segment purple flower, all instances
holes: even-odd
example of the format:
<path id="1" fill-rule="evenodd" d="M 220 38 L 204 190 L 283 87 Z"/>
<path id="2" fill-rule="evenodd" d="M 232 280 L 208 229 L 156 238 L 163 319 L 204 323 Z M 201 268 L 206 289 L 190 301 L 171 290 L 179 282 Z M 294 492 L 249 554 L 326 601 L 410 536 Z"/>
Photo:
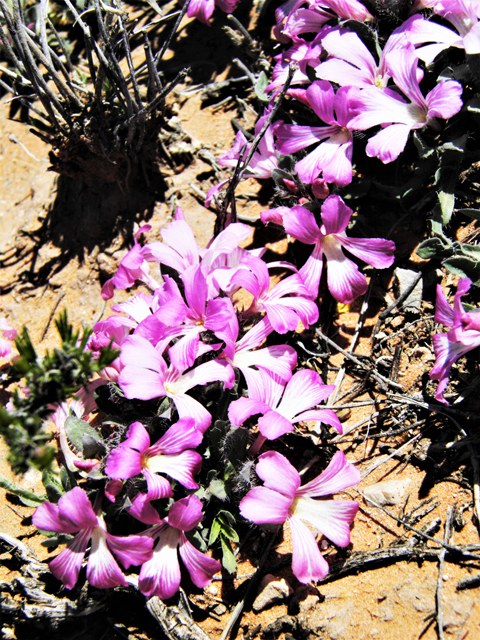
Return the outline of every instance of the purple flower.
<path id="1" fill-rule="evenodd" d="M 232 13 L 235 9 L 239 1 L 240 0 L 190 0 L 187 15 L 191 18 L 196 18 L 205 24 L 209 24 L 210 17 L 212 16 L 215 6 L 220 7 L 225 13 Z M 183 6 L 184 1 L 180 2 Z"/>
<path id="2" fill-rule="evenodd" d="M 393 264 L 395 245 L 392 241 L 379 238 L 347 238 L 345 231 L 353 212 L 338 195 L 332 195 L 327 198 L 321 208 L 322 225 L 319 227 L 312 212 L 301 206 L 290 208 L 282 208 L 261 214 L 263 222 L 278 222 L 282 220 L 285 231 L 293 237 L 307 244 L 315 244 L 313 252 L 299 272 L 312 298 L 317 296 L 323 268 L 323 255 L 327 261 L 327 281 L 329 290 L 336 299 L 345 304 L 351 302 L 367 290 L 367 282 L 365 276 L 359 272 L 358 267 L 344 255 L 342 247 L 357 257 L 376 268 L 386 268 Z"/>
<path id="3" fill-rule="evenodd" d="M 281 6 L 276 12 L 277 25 L 275 29 L 275 35 L 280 41 L 285 42 L 284 35 L 294 39 L 301 34 L 311 32 L 317 33 L 326 22 L 337 16 L 345 20 L 352 19 L 364 22 L 373 19 L 371 15 L 364 5 L 356 0 L 298 0 L 294 2 L 288 2 Z M 283 29 L 281 23 L 288 13 Z M 309 8 L 302 8 L 306 3 Z"/>
<path id="4" fill-rule="evenodd" d="M 339 500 L 316 501 L 312 498 L 329 495 L 354 485 L 361 480 L 360 472 L 347 461 L 343 452 L 337 452 L 324 472 L 301 488 L 301 476 L 285 457 L 275 452 L 268 452 L 261 455 L 256 466 L 256 473 L 264 482 L 264 486 L 255 487 L 240 501 L 240 511 L 243 517 L 258 524 L 282 524 L 289 521 L 292 535 L 292 570 L 298 580 L 303 583 L 322 579 L 327 575 L 329 568 L 319 549 L 314 536 L 302 520 L 306 521 L 336 545 L 344 547 L 350 543 L 350 525 L 353 521 L 358 509 L 358 502 Z"/>
<path id="5" fill-rule="evenodd" d="M 419 86 L 417 75 L 418 58 L 412 45 L 404 48 L 391 51 L 386 57 L 388 69 L 397 86 L 409 100 L 408 103 L 391 89 L 382 89 L 373 86 L 360 89 L 354 89 L 351 98 L 353 107 L 358 110 L 357 115 L 350 122 L 351 127 L 360 130 L 365 130 L 377 125 L 382 125 L 382 130 L 370 139 L 366 149 L 367 155 L 378 158 L 385 163 L 393 162 L 404 149 L 411 130 L 423 128 L 428 125 L 438 127 L 437 118 L 450 118 L 460 110 L 463 104 L 461 99 L 462 87 L 457 81 L 442 80 L 424 97 Z"/>
<path id="6" fill-rule="evenodd" d="M 79 487 L 76 487 L 60 498 L 58 505 L 46 501 L 37 508 L 32 517 L 33 525 L 42 530 L 70 534 L 77 532 L 76 536 L 68 543 L 66 547 L 49 565 L 53 575 L 63 582 L 66 588 L 72 589 L 75 585 L 90 539 L 92 543 L 87 565 L 87 578 L 90 584 L 98 588 L 108 588 L 128 584 L 114 557 L 127 569 L 132 565 L 141 565 L 152 557 L 152 540 L 142 535 L 132 535 L 124 537 L 114 536 L 108 533 L 102 515 L 95 513 L 85 491 Z"/>
<path id="7" fill-rule="evenodd" d="M 111 451 L 106 463 L 105 472 L 110 478 L 124 480 L 142 473 L 147 481 L 148 492 L 144 499 L 148 501 L 166 497 L 172 497 L 173 493 L 169 481 L 158 474 L 163 473 L 176 480 L 188 489 L 195 489 L 199 488 L 193 477 L 199 471 L 202 460 L 201 455 L 192 449 L 198 446 L 202 440 L 202 434 L 195 426 L 193 418 L 183 418 L 169 428 L 166 432 L 154 445 L 150 446 L 150 438 L 145 428 L 140 422 L 136 422 L 131 425 L 127 433 L 127 439 L 116 448 Z"/>
<path id="8" fill-rule="evenodd" d="M 446 333 L 434 335 L 432 339 L 436 357 L 436 362 L 430 373 L 430 379 L 439 381 L 435 398 L 444 404 L 448 404 L 443 395 L 449 380 L 450 371 L 455 361 L 460 357 L 480 345 L 480 315 L 478 311 L 466 312 L 461 301 L 462 296 L 468 292 L 471 286 L 471 279 L 465 278 L 459 281 L 452 310 L 439 284 L 437 288 L 437 303 L 435 317 L 435 321 L 453 328 Z"/>
<path id="9" fill-rule="evenodd" d="M 335 182 L 341 186 L 349 184 L 352 179 L 352 163 L 353 139 L 351 121 L 357 112 L 352 110 L 350 96 L 352 91 L 352 87 L 341 87 L 335 94 L 332 86 L 328 81 L 315 81 L 304 93 L 304 101 L 327 126 L 312 126 L 290 125 L 279 122 L 274 127 L 279 152 L 288 155 L 315 144 L 316 148 L 296 164 L 296 171 L 300 179 L 306 183 L 312 183 L 321 173 L 325 182 Z M 297 95 L 301 90 L 296 90 Z"/>
<path id="10" fill-rule="evenodd" d="M 306 328 L 318 321 L 318 309 L 316 305 L 309 297 L 309 293 L 303 282 L 302 278 L 296 273 L 284 279 L 270 289 L 270 278 L 267 265 L 263 260 L 259 259 L 251 265 L 251 270 L 242 269 L 236 273 L 231 282 L 244 288 L 254 296 L 254 300 L 246 313 L 250 314 L 262 312 L 266 312 L 268 318 L 274 330 L 281 334 L 297 329 L 300 320 Z"/>
<path id="11" fill-rule="evenodd" d="M 172 357 L 172 350 L 168 351 L 172 361 L 169 368 L 161 354 L 148 340 L 138 335 L 131 335 L 122 344 L 122 352 L 120 358 L 123 368 L 118 378 L 118 382 L 126 397 L 147 400 L 166 396 L 172 399 L 176 406 L 180 418 L 191 417 L 195 420 L 196 428 L 203 432 L 211 425 L 212 416 L 198 401 L 185 393 L 196 385 L 204 385 L 210 382 L 221 381 L 230 389 L 234 383 L 234 374 L 230 366 L 224 361 L 215 360 L 201 364 L 185 373 L 177 367 Z"/>
<path id="12" fill-rule="evenodd" d="M 11 351 L 11 347 L 9 343 L 17 337 L 18 331 L 10 325 L 4 317 L 0 315 L 0 332 L 2 332 L 3 336 L 0 340 L 0 357 L 6 357 L 10 355 Z"/>
<path id="13" fill-rule="evenodd" d="M 157 288 L 158 284 L 150 275 L 150 269 L 143 254 L 143 250 L 138 241 L 138 236 L 150 230 L 151 225 L 145 225 L 140 228 L 135 235 L 135 242 L 132 248 L 121 261 L 119 268 L 115 276 L 106 281 L 102 288 L 101 294 L 103 299 L 107 300 L 113 297 L 114 292 L 114 288 L 121 289 L 126 289 L 134 285 L 136 280 L 140 280 L 153 289 Z"/>
<path id="14" fill-rule="evenodd" d="M 152 558 L 142 566 L 139 578 L 139 589 L 148 597 L 155 595 L 163 599 L 167 599 L 171 597 L 177 592 L 180 585 L 181 575 L 177 552 L 177 548 L 194 584 L 199 588 L 203 588 L 209 584 L 215 573 L 219 571 L 221 567 L 220 563 L 197 550 L 187 539 L 185 532 L 194 529 L 202 519 L 202 504 L 198 497 L 193 494 L 174 503 L 170 508 L 168 517 L 159 524 L 153 527 L 144 534 L 151 539 L 159 538 L 154 550 Z"/>
<path id="15" fill-rule="evenodd" d="M 312 409 L 328 397 L 335 389 L 335 385 L 324 385 L 318 373 L 308 369 L 304 369 L 295 373 L 287 385 L 274 374 L 269 374 L 262 370 L 258 371 L 256 376 L 250 380 L 249 391 L 249 398 L 242 397 L 231 403 L 228 411 L 229 421 L 236 426 L 242 425 L 246 419 L 255 414 L 262 414 L 258 421 L 258 427 L 261 435 L 254 444 L 252 454 L 258 451 L 266 439 L 273 440 L 293 430 L 296 422 L 313 420 L 323 422 L 335 427 L 339 433 L 343 432 L 340 421 L 331 409 Z"/>
<path id="16" fill-rule="evenodd" d="M 405 32 L 410 42 L 423 45 L 417 49 L 417 55 L 428 66 L 440 52 L 449 47 L 463 48 L 467 54 L 474 55 L 480 53 L 480 6 L 477 0 L 430 0 L 427 6 L 434 7 L 434 12 L 450 22 L 456 29 L 457 33 L 446 27 L 430 20 L 426 20 L 421 16 L 413 16 L 404 24 L 407 28 Z M 427 42 L 431 42 L 433 44 L 423 44 Z"/>

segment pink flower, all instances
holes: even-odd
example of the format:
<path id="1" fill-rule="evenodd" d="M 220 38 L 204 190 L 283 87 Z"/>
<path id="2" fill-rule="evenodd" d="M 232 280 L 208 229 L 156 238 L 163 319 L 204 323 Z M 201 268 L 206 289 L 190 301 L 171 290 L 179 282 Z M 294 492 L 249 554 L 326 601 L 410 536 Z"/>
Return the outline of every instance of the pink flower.
<path id="1" fill-rule="evenodd" d="M 359 272 L 358 267 L 343 254 L 343 248 L 367 263 L 377 268 L 387 268 L 393 263 L 395 246 L 393 242 L 385 239 L 377 238 L 364 239 L 347 237 L 345 231 L 353 212 L 338 195 L 332 195 L 327 198 L 321 208 L 321 226 L 319 227 L 312 212 L 301 206 L 290 208 L 282 208 L 261 214 L 263 222 L 278 222 L 282 220 L 285 231 L 293 237 L 307 244 L 315 244 L 313 252 L 299 272 L 312 298 L 317 297 L 323 266 L 323 255 L 327 261 L 327 281 L 329 290 L 336 299 L 345 304 L 366 292 L 367 284 L 365 276 Z"/>
<path id="2" fill-rule="evenodd" d="M 453 25 L 458 33 L 431 20 L 426 20 L 421 16 L 413 16 L 405 23 L 406 29 L 405 33 L 409 41 L 416 45 L 425 45 L 419 47 L 416 52 L 419 58 L 429 65 L 442 50 L 450 47 L 463 48 L 468 55 L 480 54 L 480 6 L 477 0 L 430 0 L 427 5 L 434 7 L 434 12 L 442 17 Z M 423 44 L 429 42 L 433 44 Z"/>
<path id="3" fill-rule="evenodd" d="M 196 428 L 204 433 L 211 423 L 212 416 L 198 401 L 185 393 L 196 385 L 204 385 L 210 382 L 221 381 L 230 389 L 234 383 L 234 374 L 231 368 L 226 362 L 215 360 L 201 364 L 185 373 L 177 368 L 176 363 L 172 359 L 172 350 L 169 351 L 172 362 L 168 368 L 161 353 L 146 339 L 138 335 L 131 335 L 122 344 L 122 351 L 120 359 L 123 367 L 118 379 L 119 384 L 126 397 L 130 399 L 150 400 L 155 398 L 168 397 L 172 399 L 177 409 L 180 418 L 191 417 L 195 420 Z"/>
<path id="4" fill-rule="evenodd" d="M 255 487 L 240 501 L 240 511 L 243 517 L 258 524 L 282 524 L 289 521 L 292 535 L 292 570 L 297 579 L 303 583 L 322 579 L 327 575 L 329 568 L 319 549 L 314 536 L 302 520 L 306 521 L 336 545 L 344 547 L 350 543 L 350 526 L 354 519 L 358 509 L 358 502 L 339 500 L 316 501 L 313 498 L 329 495 L 354 485 L 361 480 L 360 472 L 347 461 L 343 452 L 337 452 L 325 471 L 307 484 L 301 487 L 301 476 L 285 457 L 273 451 L 261 455 L 256 466 L 256 473 L 264 482 L 264 486 Z"/>
<path id="5" fill-rule="evenodd" d="M 50 569 L 55 577 L 62 581 L 67 589 L 72 589 L 75 585 L 90 539 L 92 543 L 87 565 L 87 578 L 90 584 L 98 588 L 109 588 L 128 584 L 113 555 L 117 558 L 126 569 L 133 565 L 141 565 L 152 557 L 152 540 L 142 535 L 132 535 L 124 537 L 114 536 L 108 533 L 102 515 L 94 511 L 85 491 L 79 487 L 76 487 L 60 498 L 58 505 L 46 502 L 38 507 L 32 517 L 33 523 L 38 529 L 70 534 L 78 532 L 63 551 L 50 563 Z"/>
<path id="6" fill-rule="evenodd" d="M 260 435 L 253 448 L 253 453 L 258 451 L 266 439 L 273 440 L 293 430 L 294 424 L 303 421 L 320 421 L 334 426 L 340 434 L 343 430 L 340 421 L 331 409 L 312 409 L 328 397 L 335 389 L 335 385 L 324 385 L 318 373 L 308 369 L 304 369 L 295 373 L 286 385 L 275 374 L 269 374 L 262 370 L 258 371 L 256 376 L 250 380 L 249 391 L 249 398 L 242 397 L 231 403 L 228 411 L 229 421 L 236 426 L 242 425 L 246 419 L 255 414 L 262 414 L 258 421 Z"/>
<path id="7" fill-rule="evenodd" d="M 315 144 L 316 148 L 296 164 L 295 169 L 300 179 L 306 183 L 312 183 L 321 173 L 325 182 L 334 182 L 343 187 L 352 181 L 352 163 L 353 139 L 351 121 L 356 113 L 352 110 L 350 96 L 352 91 L 352 87 L 341 87 L 335 95 L 332 85 L 326 81 L 316 81 L 310 85 L 304 94 L 299 94 L 300 90 L 295 91 L 300 95 L 305 95 L 303 100 L 327 126 L 312 126 L 290 125 L 280 122 L 273 126 L 279 152 L 288 155 Z"/>
<path id="8" fill-rule="evenodd" d="M 198 446 L 202 440 L 202 434 L 195 426 L 193 418 L 183 418 L 173 425 L 167 431 L 154 445 L 150 446 L 150 438 L 144 426 L 139 422 L 133 423 L 129 428 L 126 440 L 110 452 L 104 472 L 111 478 L 124 480 L 142 473 L 147 482 L 148 494 L 139 494 L 140 502 L 136 505 L 137 499 L 133 502 L 134 507 L 139 508 L 151 509 L 148 503 L 152 500 L 174 496 L 170 483 L 159 473 L 163 473 L 174 479 L 188 489 L 195 489 L 199 488 L 193 477 L 200 470 L 202 459 L 201 455 L 192 449 Z M 144 523 L 152 524 L 159 521 L 158 515 L 155 520 L 140 518 Z"/>
<path id="9" fill-rule="evenodd" d="M 190 0 L 187 15 L 191 18 L 196 18 L 205 24 L 209 24 L 209 21 L 213 13 L 215 6 L 220 7 L 225 13 L 232 13 L 235 9 L 239 1 L 240 0 Z M 180 2 L 183 6 L 184 1 Z"/>
<path id="10" fill-rule="evenodd" d="M 353 107 L 357 110 L 357 114 L 350 122 L 351 127 L 360 130 L 365 130 L 377 125 L 382 125 L 382 130 L 370 139 L 366 149 L 367 155 L 378 158 L 386 164 L 396 159 L 405 147 L 410 131 L 414 129 L 420 129 L 428 125 L 438 127 L 437 118 L 450 118 L 460 110 L 463 104 L 461 99 L 462 87 L 458 82 L 450 80 L 442 80 L 424 97 L 419 86 L 417 75 L 418 58 L 412 45 L 404 48 L 391 51 L 386 57 L 388 69 L 397 86 L 409 100 L 408 103 L 391 89 L 381 89 L 374 86 L 353 90 L 351 97 Z"/>
<path id="11" fill-rule="evenodd" d="M 306 328 L 318 320 L 318 309 L 316 305 L 309 297 L 309 293 L 303 282 L 302 278 L 296 273 L 284 279 L 270 289 L 270 278 L 267 264 L 259 259 L 250 265 L 251 270 L 240 269 L 232 279 L 232 283 L 243 287 L 253 295 L 254 299 L 246 313 L 251 314 L 265 311 L 272 326 L 278 333 L 283 334 L 296 329 L 300 320 Z"/>
<path id="12" fill-rule="evenodd" d="M 139 589 L 148 597 L 155 595 L 163 599 L 167 599 L 173 596 L 179 589 L 181 576 L 177 552 L 177 548 L 194 584 L 200 588 L 206 587 L 221 567 L 220 563 L 197 550 L 187 539 L 185 532 L 194 529 L 202 519 L 202 507 L 201 502 L 197 496 L 191 495 L 178 501 L 171 506 L 168 517 L 145 533 L 151 539 L 159 538 L 154 550 L 152 559 L 143 564 L 139 578 Z"/>
<path id="13" fill-rule="evenodd" d="M 17 338 L 18 331 L 10 325 L 4 317 L 0 315 L 0 330 L 4 336 L 0 340 L 0 357 L 8 357 L 11 352 L 11 347 L 9 343 Z"/>
<path id="14" fill-rule="evenodd" d="M 447 333 L 434 335 L 432 339 L 436 357 L 436 362 L 430 373 L 430 379 L 439 381 L 435 398 L 441 402 L 448 405 L 443 394 L 448 383 L 450 371 L 455 361 L 460 357 L 480 345 L 480 315 L 479 311 L 466 312 L 461 301 L 462 296 L 468 292 L 471 286 L 471 280 L 464 278 L 459 281 L 456 296 L 455 294 L 453 309 L 449 305 L 440 285 L 437 288 L 437 303 L 435 317 L 436 322 L 452 327 Z"/>
<path id="15" fill-rule="evenodd" d="M 103 299 L 107 300 L 113 297 L 114 292 L 114 288 L 121 289 L 126 289 L 134 285 L 138 279 L 154 290 L 159 284 L 150 275 L 150 269 L 144 257 L 142 248 L 138 242 L 138 236 L 150 230 L 151 225 L 144 225 L 139 229 L 135 235 L 135 242 L 132 248 L 121 261 L 119 268 L 115 276 L 106 281 L 102 288 L 101 294 Z"/>

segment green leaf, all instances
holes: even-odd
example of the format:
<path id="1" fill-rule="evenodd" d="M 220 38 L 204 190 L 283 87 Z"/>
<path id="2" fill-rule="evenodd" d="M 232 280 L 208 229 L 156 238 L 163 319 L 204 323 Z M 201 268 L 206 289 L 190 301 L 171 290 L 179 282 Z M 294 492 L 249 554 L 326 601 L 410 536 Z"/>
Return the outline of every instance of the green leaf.
<path id="1" fill-rule="evenodd" d="M 222 551 L 222 564 L 225 569 L 231 574 L 235 573 L 237 569 L 237 565 L 235 557 L 230 543 L 228 539 L 221 535 L 220 539 L 221 543 Z"/>
<path id="2" fill-rule="evenodd" d="M 83 436 L 89 436 L 95 442 L 103 446 L 104 444 L 102 436 L 92 427 L 87 422 L 70 415 L 65 421 L 65 428 L 68 438 L 78 451 L 83 451 Z"/>
<path id="3" fill-rule="evenodd" d="M 455 195 L 452 193 L 448 193 L 444 191 L 440 191 L 437 195 L 440 204 L 442 221 L 443 225 L 447 225 L 450 221 L 454 210 L 455 199 Z"/>
<path id="4" fill-rule="evenodd" d="M 452 249 L 445 245 L 443 241 L 437 237 L 433 237 L 435 238 L 430 238 L 421 243 L 421 245 L 417 248 L 416 253 L 420 258 L 424 259 L 428 259 L 436 257 L 445 257 L 446 254 L 451 256 L 452 252 Z"/>
<path id="5" fill-rule="evenodd" d="M 0 487 L 6 490 L 6 491 L 15 495 L 20 499 L 23 504 L 29 507 L 37 507 L 48 499 L 46 495 L 38 496 L 32 492 L 21 488 L 14 483 L 0 476 Z"/>
<path id="6" fill-rule="evenodd" d="M 467 277 L 471 279 L 474 285 L 480 286 L 480 263 L 465 256 L 455 256 L 445 260 L 442 265 L 450 272 L 461 277 Z"/>
<path id="7" fill-rule="evenodd" d="M 221 509 L 215 517 L 212 523 L 212 526 L 210 530 L 209 541 L 209 547 L 213 544 L 220 534 L 221 535 L 232 541 L 236 542 L 240 541 L 238 535 L 234 528 L 235 522 L 235 517 L 229 512 Z"/>
<path id="8" fill-rule="evenodd" d="M 46 491 L 49 501 L 56 503 L 62 496 L 65 492 L 61 482 L 60 477 L 56 473 L 49 469 L 43 471 L 42 476 L 42 481 Z"/>
<path id="9" fill-rule="evenodd" d="M 264 92 L 269 83 L 268 77 L 264 71 L 261 71 L 258 77 L 258 79 L 254 89 L 256 97 L 262 102 L 268 103 L 270 100 L 269 96 Z"/>

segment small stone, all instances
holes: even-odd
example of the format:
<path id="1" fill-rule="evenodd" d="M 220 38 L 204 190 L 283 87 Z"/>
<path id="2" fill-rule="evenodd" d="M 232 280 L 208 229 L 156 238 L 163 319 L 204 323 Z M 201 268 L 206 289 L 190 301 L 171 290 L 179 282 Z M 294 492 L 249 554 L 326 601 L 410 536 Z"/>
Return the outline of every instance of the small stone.
<path id="1" fill-rule="evenodd" d="M 209 594 L 213 596 L 217 596 L 218 594 L 218 588 L 215 584 L 211 584 L 208 588 L 207 590 Z"/>
<path id="2" fill-rule="evenodd" d="M 420 279 L 403 303 L 403 308 L 408 311 L 417 313 L 421 311 L 423 290 L 422 279 Z M 395 275 L 398 283 L 399 295 L 401 295 L 411 287 L 418 275 L 418 273 L 414 271 L 406 269 L 397 268 L 395 271 Z"/>
<path id="3" fill-rule="evenodd" d="M 226 613 L 227 612 L 227 608 L 224 604 L 220 603 L 215 607 L 213 608 L 213 612 L 218 615 L 220 616 Z"/>
<path id="4" fill-rule="evenodd" d="M 299 608 L 300 612 L 306 612 L 311 610 L 314 609 L 319 602 L 320 600 L 319 596 L 312 594 L 310 594 L 303 601 L 299 602 Z"/>
<path id="5" fill-rule="evenodd" d="M 293 591 L 289 584 L 283 578 L 279 580 L 271 574 L 267 574 L 261 582 L 257 596 L 253 604 L 253 611 L 258 612 L 285 600 L 292 595 Z"/>

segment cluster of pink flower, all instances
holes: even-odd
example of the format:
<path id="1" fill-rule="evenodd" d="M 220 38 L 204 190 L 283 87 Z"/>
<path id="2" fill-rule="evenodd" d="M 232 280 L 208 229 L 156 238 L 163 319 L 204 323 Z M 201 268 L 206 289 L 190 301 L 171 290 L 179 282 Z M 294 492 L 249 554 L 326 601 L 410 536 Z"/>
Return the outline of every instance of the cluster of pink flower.
<path id="1" fill-rule="evenodd" d="M 141 563 L 138 585 L 142 593 L 168 598 L 176 592 L 181 581 L 176 548 L 196 585 L 203 588 L 220 568 L 220 563 L 194 548 L 185 535 L 202 520 L 202 503 L 195 493 L 199 488 L 195 478 L 202 466 L 202 457 L 197 450 L 211 424 L 213 415 L 188 392 L 198 385 L 212 384 L 233 388 L 237 369 L 244 377 L 247 395 L 231 402 L 227 412 L 231 424 L 240 427 L 250 417 L 257 414 L 259 434 L 249 453 L 254 456 L 267 440 L 274 440 L 293 430 L 296 422 L 308 420 L 322 422 L 342 432 L 341 424 L 332 410 L 315 408 L 334 391 L 334 386 L 324 385 L 318 373 L 305 368 L 294 372 L 298 356 L 292 347 L 280 344 L 263 346 L 265 339 L 274 331 L 280 334 L 295 330 L 300 322 L 307 327 L 318 320 L 318 309 L 311 292 L 294 266 L 285 262 L 266 264 L 261 257 L 265 250 L 245 250 L 239 244 L 251 233 L 247 224 L 231 224 L 201 251 L 181 209 L 177 209 L 175 218 L 162 232 L 163 241 L 140 245 L 139 234 L 150 229 L 144 225 L 136 235 L 134 247 L 125 255 L 115 276 L 104 284 L 103 297 L 108 300 L 116 289 L 126 289 L 139 280 L 154 290 L 152 294 L 138 293 L 130 300 L 112 307 L 115 314 L 96 325 L 89 346 L 92 351 L 111 343 L 122 351 L 119 357 L 103 374 L 105 380 L 94 383 L 71 403 L 60 406 L 53 416 L 68 469 L 85 477 L 98 478 L 103 463 L 96 459 L 85 459 L 70 449 L 65 428 L 66 416 L 87 417 L 94 407 L 93 390 L 100 384 L 115 381 L 126 398 L 145 401 L 169 398 L 179 419 L 152 445 L 147 429 L 139 420 L 130 425 L 123 442 L 110 448 L 103 469 L 108 479 L 104 495 L 114 503 L 127 479 L 144 476 L 147 489 L 129 497 L 126 509 L 131 516 L 150 527 L 141 534 L 119 538 L 108 534 L 101 513 L 101 496 L 92 508 L 84 491 L 77 487 L 63 496 L 57 505 L 45 502 L 33 516 L 38 529 L 77 534 L 51 565 L 52 572 L 70 589 L 75 583 L 90 539 L 91 548 L 86 577 L 95 586 L 106 587 L 127 582 L 113 555 L 126 567 Z M 329 569 L 313 538 L 299 519 L 304 518 L 337 544 L 349 544 L 349 528 L 359 505 L 350 501 L 324 501 L 317 505 L 311 498 L 331 494 L 359 482 L 359 471 L 338 453 L 321 476 L 299 489 L 300 475 L 281 454 L 265 453 L 259 459 L 256 472 L 266 485 L 252 489 L 241 503 L 241 513 L 254 522 L 290 522 L 294 543 L 293 570 L 301 582 L 323 578 Z M 161 518 L 152 501 L 175 497 L 170 480 L 184 487 L 189 495 L 171 504 L 167 518 Z M 163 275 L 161 285 L 152 278 L 150 263 L 167 266 L 176 276 Z M 271 288 L 269 269 L 277 267 L 293 272 Z M 249 308 L 239 309 L 235 295 L 240 288 L 251 293 Z M 277 496 L 267 512 L 262 508 L 266 492 Z M 317 229 L 315 242 L 321 243 L 321 232 Z M 286 472 L 292 481 L 285 489 Z M 339 199 L 333 201 L 333 208 L 340 206 Z M 240 329 L 248 323 L 250 327 L 246 332 Z"/>
<path id="2" fill-rule="evenodd" d="M 276 10 L 277 24 L 273 33 L 281 43 L 293 42 L 291 47 L 277 56 L 272 81 L 268 87 L 273 100 L 285 83 L 290 62 L 298 64 L 288 94 L 311 109 L 323 124 L 308 126 L 275 122 L 262 148 L 258 149 L 251 162 L 249 174 L 259 178 L 270 177 L 272 169 L 278 166 L 277 154 L 287 155 L 316 146 L 294 166 L 298 177 L 303 183 L 312 184 L 312 193 L 328 193 L 329 182 L 343 187 L 352 181 L 353 132 L 367 130 L 380 125 L 381 129 L 367 143 L 366 154 L 387 163 L 394 161 L 404 149 L 411 131 L 428 126 L 439 129 L 437 118 L 448 119 L 462 108 L 462 86 L 456 81 L 443 79 L 424 96 L 420 87 L 424 71 L 418 66 L 419 59 L 429 64 L 440 51 L 450 46 L 464 48 L 467 53 L 480 53 L 480 9 L 477 0 L 427 0 L 415 4 L 415 11 L 428 6 L 454 26 L 459 33 L 416 14 L 393 31 L 379 55 L 378 62 L 356 33 L 343 26 L 330 26 L 331 19 L 368 21 L 374 19 L 364 5 L 356 0 L 290 0 Z M 243 134 L 239 133 L 232 150 L 219 161 L 225 166 L 233 166 L 246 142 Z M 301 36 L 314 33 L 314 40 L 308 41 Z M 210 194 L 209 203 L 219 187 L 215 187 Z M 339 86 L 337 91 L 331 83 Z"/>

